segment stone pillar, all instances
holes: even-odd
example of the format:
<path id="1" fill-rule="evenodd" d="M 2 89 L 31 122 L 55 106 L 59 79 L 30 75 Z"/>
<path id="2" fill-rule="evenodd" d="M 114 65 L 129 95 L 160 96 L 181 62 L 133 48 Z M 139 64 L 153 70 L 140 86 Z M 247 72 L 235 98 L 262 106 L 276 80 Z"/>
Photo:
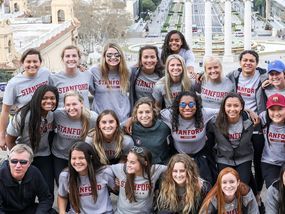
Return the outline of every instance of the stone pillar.
<path id="1" fill-rule="evenodd" d="M 266 2 L 266 10 L 265 11 L 266 21 L 268 21 L 270 17 L 271 13 L 271 1 L 269 0 L 264 1 Z"/>
<path id="2" fill-rule="evenodd" d="M 251 0 L 244 0 L 244 50 L 250 50 L 251 48 L 251 26 L 252 17 L 251 8 Z"/>
<path id="3" fill-rule="evenodd" d="M 185 22 L 184 20 L 185 38 L 186 40 L 188 45 L 191 47 L 192 45 L 192 0 L 185 0 L 185 7 L 184 5 L 185 11 L 184 16 Z"/>
<path id="4" fill-rule="evenodd" d="M 223 61 L 226 62 L 233 62 L 232 47 L 232 26 L 231 9 L 231 0 L 225 0 L 225 7 L 224 12 L 225 10 L 224 23 L 224 52 Z"/>
<path id="5" fill-rule="evenodd" d="M 211 11 L 212 7 L 212 1 L 210 0 L 205 0 L 205 24 L 204 29 L 205 29 L 204 33 L 205 43 L 205 53 L 204 57 L 208 57 L 212 55 L 212 15 Z"/>

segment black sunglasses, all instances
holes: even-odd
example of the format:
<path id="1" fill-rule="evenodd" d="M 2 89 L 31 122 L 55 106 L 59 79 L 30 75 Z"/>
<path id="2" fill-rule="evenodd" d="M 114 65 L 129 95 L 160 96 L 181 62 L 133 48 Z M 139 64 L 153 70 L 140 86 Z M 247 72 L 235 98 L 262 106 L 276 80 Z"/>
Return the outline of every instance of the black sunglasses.
<path id="1" fill-rule="evenodd" d="M 134 152 L 138 154 L 143 154 L 144 151 L 142 147 L 133 146 L 130 151 Z"/>
<path id="2" fill-rule="evenodd" d="M 24 165 L 25 165 L 30 161 L 24 160 L 12 159 L 9 161 L 13 164 L 21 163 L 19 164 Z"/>
<path id="3" fill-rule="evenodd" d="M 107 52 L 106 57 L 111 58 L 113 55 L 115 58 L 119 58 L 122 56 L 118 53 L 108 53 Z"/>

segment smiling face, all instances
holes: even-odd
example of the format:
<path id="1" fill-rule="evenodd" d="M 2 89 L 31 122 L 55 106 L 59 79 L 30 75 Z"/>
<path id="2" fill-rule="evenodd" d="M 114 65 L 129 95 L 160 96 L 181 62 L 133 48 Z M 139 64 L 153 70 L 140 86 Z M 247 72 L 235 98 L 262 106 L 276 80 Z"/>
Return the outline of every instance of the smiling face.
<path id="1" fill-rule="evenodd" d="M 83 176 L 88 174 L 88 170 L 87 161 L 86 161 L 84 153 L 81 151 L 73 150 L 71 154 L 71 159 L 70 161 L 71 165 L 75 170 L 75 171 L 79 173 L 79 175 Z"/>
<path id="2" fill-rule="evenodd" d="M 118 128 L 118 125 L 115 118 L 110 114 L 103 115 L 99 122 L 99 128 L 101 131 L 105 139 L 112 140 L 117 128 Z"/>
<path id="3" fill-rule="evenodd" d="M 285 77 L 284 72 L 270 71 L 269 74 L 269 80 L 273 86 L 278 87 L 284 87 L 285 85 Z"/>
<path id="4" fill-rule="evenodd" d="M 24 75 L 29 76 L 27 77 L 32 77 L 36 75 L 41 65 L 41 62 L 39 58 L 39 55 L 35 54 L 30 54 L 32 55 L 27 55 L 22 64 L 24 71 Z"/>
<path id="5" fill-rule="evenodd" d="M 274 123 L 282 125 L 285 124 L 285 107 L 274 105 L 275 106 L 271 106 L 268 110 L 268 113 L 270 118 Z"/>
<path id="6" fill-rule="evenodd" d="M 227 119 L 231 122 L 237 122 L 239 120 L 242 109 L 242 105 L 240 101 L 237 97 L 229 97 L 225 102 L 225 112 L 227 116 Z"/>
<path id="7" fill-rule="evenodd" d="M 218 82 L 221 80 L 221 67 L 219 63 L 220 62 L 214 61 L 210 61 L 212 62 L 208 62 L 205 66 L 205 71 L 207 76 L 211 81 Z"/>
<path id="8" fill-rule="evenodd" d="M 195 115 L 197 109 L 196 107 L 196 103 L 194 97 L 190 96 L 182 96 L 179 103 L 179 110 L 180 116 L 184 119 L 188 120 L 192 119 Z M 189 102 L 190 104 L 191 107 L 189 107 Z"/>
<path id="9" fill-rule="evenodd" d="M 64 51 L 63 58 L 63 62 L 65 66 L 67 72 L 68 71 L 76 71 L 77 67 L 79 64 L 80 59 L 77 49 L 67 49 Z"/>
<path id="10" fill-rule="evenodd" d="M 105 59 L 108 66 L 110 70 L 116 69 L 117 68 L 119 64 L 121 59 L 121 55 L 118 50 L 117 50 L 114 48 L 108 48 L 105 54 Z"/>
<path id="11" fill-rule="evenodd" d="M 80 118 L 82 113 L 83 103 L 81 102 L 77 96 L 67 96 L 64 101 L 64 108 L 70 118 L 74 119 L 78 119 Z"/>
<path id="12" fill-rule="evenodd" d="M 171 35 L 170 38 L 169 43 L 169 47 L 173 52 L 174 53 L 179 53 L 180 50 L 182 46 L 182 41 L 179 35 L 180 34 L 175 33 Z"/>
<path id="13" fill-rule="evenodd" d="M 240 61 L 240 65 L 242 70 L 242 74 L 245 76 L 252 76 L 256 73 L 255 72 L 257 66 L 257 62 L 255 56 L 249 53 L 243 55 Z"/>
<path id="14" fill-rule="evenodd" d="M 172 171 L 172 177 L 175 182 L 178 186 L 185 186 L 186 182 L 186 178 L 187 174 L 184 163 L 180 162 L 176 162 L 178 163 L 175 163 Z"/>
<path id="15" fill-rule="evenodd" d="M 126 169 L 128 174 L 135 174 L 137 176 L 141 176 L 142 174 L 142 168 L 140 163 L 136 154 L 132 152 L 129 152 L 128 157 L 127 155 Z"/>
<path id="16" fill-rule="evenodd" d="M 222 175 L 221 184 L 222 191 L 227 201 L 229 202 L 233 200 L 235 196 L 235 194 L 240 183 L 240 181 L 232 174 L 230 173 L 228 173 L 223 176 Z"/>
<path id="17" fill-rule="evenodd" d="M 171 80 L 175 83 L 179 82 L 181 79 L 182 74 L 183 70 L 183 67 L 181 62 L 180 61 L 180 60 L 174 58 L 169 61 L 167 70 L 168 70 Z"/>
<path id="18" fill-rule="evenodd" d="M 41 108 L 43 113 L 46 114 L 50 111 L 54 110 L 54 109 L 56 105 L 56 97 L 54 93 L 50 91 L 47 91 L 44 95 L 41 102 Z"/>
<path id="19" fill-rule="evenodd" d="M 154 115 L 153 114 L 153 110 L 151 106 L 145 103 L 140 105 L 139 106 L 137 110 L 137 119 L 140 124 L 144 127 L 151 127 L 153 124 Z"/>
<path id="20" fill-rule="evenodd" d="M 11 153 L 9 157 L 9 164 L 10 170 L 12 177 L 18 181 L 21 181 L 25 175 L 25 174 L 29 167 L 31 163 L 30 162 L 30 154 L 26 151 L 19 153 L 15 152 Z M 25 165 L 22 161 L 22 164 L 19 162 L 20 160 L 25 162 Z M 16 163 L 11 163 L 17 160 Z"/>
<path id="21" fill-rule="evenodd" d="M 153 73 L 155 69 L 155 67 L 158 61 L 155 50 L 153 49 L 146 49 L 142 51 L 141 62 L 143 69 L 144 72 L 149 73 Z"/>

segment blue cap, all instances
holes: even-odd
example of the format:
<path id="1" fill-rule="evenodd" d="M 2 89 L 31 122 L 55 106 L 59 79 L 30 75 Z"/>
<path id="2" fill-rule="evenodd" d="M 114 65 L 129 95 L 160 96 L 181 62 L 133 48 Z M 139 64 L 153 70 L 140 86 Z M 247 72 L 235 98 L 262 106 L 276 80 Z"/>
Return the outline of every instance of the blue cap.
<path id="1" fill-rule="evenodd" d="M 283 62 L 279 60 L 277 60 L 270 62 L 268 65 L 268 72 L 272 71 L 283 72 L 285 71 L 285 66 Z"/>

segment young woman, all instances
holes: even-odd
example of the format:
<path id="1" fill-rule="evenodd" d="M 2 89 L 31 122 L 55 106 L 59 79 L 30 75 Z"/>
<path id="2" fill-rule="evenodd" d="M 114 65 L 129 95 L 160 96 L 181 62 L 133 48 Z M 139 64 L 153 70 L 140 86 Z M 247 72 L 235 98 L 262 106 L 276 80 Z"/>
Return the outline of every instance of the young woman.
<path id="1" fill-rule="evenodd" d="M 9 81 L 6 87 L 4 94 L 1 114 L 0 119 L 0 148 L 5 149 L 5 138 L 6 130 L 8 123 L 9 112 L 12 106 L 19 108 L 23 106 L 28 103 L 31 99 L 35 91 L 39 86 L 48 84 L 49 75 L 50 75 L 49 71 L 45 69 L 40 67 L 42 62 L 41 53 L 37 50 L 32 48 L 25 51 L 22 55 L 20 60 L 22 67 L 23 71 L 15 76 L 11 79 Z"/>
<path id="2" fill-rule="evenodd" d="M 126 164 L 118 163 L 120 164 L 112 165 L 111 166 L 112 175 L 118 179 L 119 187 L 119 194 L 116 213 L 121 214 L 147 214 L 152 213 L 153 207 L 153 200 L 154 190 L 156 182 L 161 174 L 166 170 L 166 166 L 162 165 L 152 165 L 152 157 L 150 152 L 146 148 L 134 146 L 130 151 L 128 155 Z"/>
<path id="3" fill-rule="evenodd" d="M 206 108 L 219 109 L 222 101 L 225 96 L 230 92 L 234 91 L 234 85 L 231 80 L 230 81 L 227 77 L 223 77 L 222 65 L 219 59 L 214 57 L 210 57 L 205 59 L 204 64 L 204 69 L 205 71 L 203 79 L 201 84 L 196 83 L 195 86 L 195 90 L 201 95 L 202 103 L 203 107 Z"/>
<path id="4" fill-rule="evenodd" d="M 57 87 L 60 95 L 59 107 L 62 108 L 64 107 L 64 94 L 70 90 L 79 91 L 84 99 L 84 106 L 89 109 L 90 108 L 88 96 L 89 91 L 89 87 L 91 80 L 91 73 L 87 71 L 81 72 L 78 67 L 80 63 L 81 55 L 79 48 L 75 46 L 71 45 L 64 48 L 61 54 L 61 59 L 64 64 L 65 70 L 58 73 L 52 74 L 50 78 L 51 85 Z"/>
<path id="5" fill-rule="evenodd" d="M 267 189 L 278 177 L 281 167 L 285 162 L 285 148 L 284 144 L 285 122 L 285 97 L 280 94 L 273 94 L 268 98 L 267 103 L 267 111 L 260 114 L 261 121 L 263 128 L 263 132 L 265 140 L 265 143 L 262 155 L 261 164 L 262 170 L 262 174 L 266 184 Z"/>
<path id="6" fill-rule="evenodd" d="M 168 56 L 166 63 L 166 68 L 165 77 L 161 78 L 155 85 L 152 96 L 153 96 L 155 100 L 155 104 L 156 108 L 160 109 L 164 106 L 167 108 L 172 106 L 172 103 L 174 99 L 177 95 L 178 94 L 183 91 L 190 91 L 191 87 L 191 83 L 187 75 L 185 64 L 183 58 L 179 55 L 175 54 Z"/>
<path id="7" fill-rule="evenodd" d="M 130 76 L 129 73 L 122 50 L 117 44 L 112 43 L 108 43 L 104 48 L 101 60 L 101 63 L 100 67 L 93 67 L 91 70 L 93 81 L 92 86 L 93 88 L 94 98 L 92 106 L 92 110 L 93 110 L 99 114 L 103 111 L 107 109 L 113 110 L 116 114 L 121 122 L 127 119 L 129 115 L 130 111 L 130 103 L 128 95 L 129 85 L 129 80 Z"/>
<path id="8" fill-rule="evenodd" d="M 6 142 L 10 151 L 15 144 L 24 144 L 28 145 L 32 148 L 34 155 L 34 159 L 32 164 L 36 166 L 40 170 L 48 185 L 50 191 L 53 196 L 54 188 L 54 180 L 52 162 L 49 139 L 48 138 L 49 134 L 54 128 L 53 122 L 54 120 L 53 112 L 57 107 L 59 97 L 57 89 L 55 87 L 47 85 L 43 85 L 38 87 L 34 93 L 31 100 L 24 106 L 20 108 L 9 124 L 7 130 Z"/>
<path id="9" fill-rule="evenodd" d="M 224 214 L 228 213 L 249 214 L 259 214 L 257 203 L 254 195 L 251 189 L 245 184 L 241 182 L 238 172 L 232 168 L 229 167 L 225 168 L 219 173 L 217 181 L 213 188 L 210 191 L 206 197 L 202 205 L 201 209 L 199 213 L 206 214 L 215 213 Z"/>
<path id="10" fill-rule="evenodd" d="M 266 214 L 281 214 L 285 213 L 285 164 L 282 165 L 280 172 L 279 179 L 276 181 L 268 188 L 266 196 L 266 207 L 265 205 L 266 210 Z"/>
<path id="11" fill-rule="evenodd" d="M 171 30 L 166 36 L 164 40 L 164 43 L 162 47 L 161 58 L 163 64 L 166 64 L 167 59 L 169 55 L 174 54 L 178 54 L 184 59 L 187 69 L 188 74 L 190 78 L 195 79 L 196 73 L 195 75 L 194 68 L 194 64 L 195 58 L 193 53 L 188 46 L 188 45 L 184 36 L 181 32 L 176 30 Z"/>
<path id="12" fill-rule="evenodd" d="M 214 175 L 215 161 L 210 158 L 212 151 L 206 144 L 207 137 L 206 136 L 206 128 L 207 124 L 210 120 L 215 114 L 216 110 L 207 109 L 207 111 L 202 108 L 200 96 L 199 98 L 194 91 L 186 91 L 179 94 L 175 99 L 172 106 L 172 109 L 163 109 L 161 112 L 161 117 L 164 122 L 168 125 L 171 130 L 171 134 L 174 142 L 174 146 L 178 153 L 185 153 L 193 157 L 197 164 L 201 174 L 201 177 L 211 183 L 214 181 Z M 213 166 L 208 165 L 213 162 Z"/>
<path id="13" fill-rule="evenodd" d="M 129 151 L 134 145 L 133 139 L 129 136 L 124 134 L 120 127 L 119 120 L 114 111 L 110 110 L 104 110 L 98 117 L 96 122 L 95 129 L 91 130 L 86 138 L 85 142 L 89 143 L 93 145 L 100 158 L 101 163 L 106 164 L 114 164 L 120 161 L 124 162 Z"/>
<path id="14" fill-rule="evenodd" d="M 204 198 L 210 189 L 210 184 L 199 177 L 198 169 L 196 163 L 191 158 L 191 157 L 185 154 L 177 154 L 172 156 L 168 164 L 168 166 L 164 176 L 163 176 L 160 187 L 160 192 L 158 198 L 157 204 L 159 212 L 157 213 L 171 213 L 194 214 L 198 213 Z"/>
<path id="15" fill-rule="evenodd" d="M 231 167 L 235 169 L 239 174 L 242 182 L 249 184 L 252 173 L 251 168 L 253 156 L 253 146 L 251 140 L 254 128 L 253 123 L 248 115 L 244 110 L 244 102 L 242 98 L 238 93 L 230 92 L 224 99 L 221 104 L 220 110 L 216 118 L 214 118 L 211 120 L 209 131 L 213 137 L 212 140 L 215 141 L 217 153 L 216 160 L 219 171 L 226 167 Z"/>
<path id="16" fill-rule="evenodd" d="M 78 91 L 68 91 L 64 96 L 64 109 L 59 109 L 54 112 L 54 117 L 56 129 L 56 133 L 53 140 L 52 149 L 54 168 L 54 173 L 57 183 L 59 176 L 60 172 L 68 165 L 68 157 L 69 151 L 72 146 L 76 141 L 85 139 L 88 133 L 89 129 L 94 128 L 96 121 L 98 115 L 94 112 L 88 110 L 84 105 L 84 99 Z"/>
<path id="17" fill-rule="evenodd" d="M 155 84 L 163 75 L 163 67 L 159 60 L 157 47 L 151 45 L 147 45 L 140 48 L 139 53 L 139 61 L 137 66 L 131 69 L 130 88 L 130 93 L 129 98 L 130 96 L 131 109 L 133 109 L 134 104 L 139 98 L 144 97 L 148 97 L 152 98 L 153 88 Z"/>
<path id="18" fill-rule="evenodd" d="M 164 122 L 157 118 L 158 115 L 156 109 L 155 111 L 154 103 L 152 99 L 147 97 L 141 97 L 136 103 L 132 115 L 132 131 L 131 135 L 133 139 L 136 146 L 140 147 L 144 147 L 151 151 L 152 155 L 153 164 L 166 164 L 170 156 L 171 151 L 170 150 L 170 146 L 167 141 L 167 139 L 170 134 L 170 130 L 168 126 Z"/>
<path id="19" fill-rule="evenodd" d="M 70 209 L 68 213 L 72 214 L 83 213 L 113 214 L 111 200 L 109 196 L 108 187 L 112 189 L 114 188 L 114 180 L 112 176 L 107 173 L 106 167 L 100 163 L 100 160 L 98 155 L 90 145 L 82 141 L 77 141 L 72 147 L 69 152 L 68 169 L 62 172 L 59 179 L 58 198 L 58 202 L 59 214 L 65 214 L 68 201 L 70 202 Z"/>

